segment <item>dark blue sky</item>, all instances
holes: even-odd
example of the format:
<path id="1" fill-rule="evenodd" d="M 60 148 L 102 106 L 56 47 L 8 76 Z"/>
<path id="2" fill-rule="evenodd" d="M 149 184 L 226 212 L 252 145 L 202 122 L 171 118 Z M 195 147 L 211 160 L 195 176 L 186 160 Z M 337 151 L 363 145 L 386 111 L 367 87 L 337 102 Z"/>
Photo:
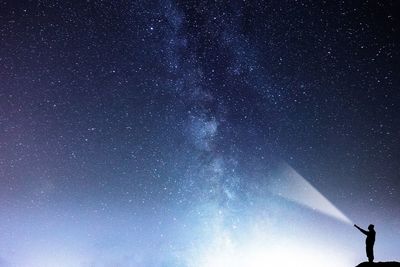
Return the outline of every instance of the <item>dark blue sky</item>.
<path id="1" fill-rule="evenodd" d="M 396 12 L 400 7 L 396 1 L 329 2 L 325 1 L 162 1 L 2 1 L 0 7 L 0 266 L 154 266 L 217 267 L 226 263 L 211 252 L 232 257 L 227 251 L 242 251 L 241 259 L 255 258 L 254 246 L 260 254 L 279 253 L 279 243 L 296 250 L 299 244 L 324 256 L 321 261 L 332 262 L 330 250 L 334 249 L 343 264 L 356 264 L 363 259 L 364 237 L 347 225 L 269 193 L 269 186 L 281 180 L 274 174 L 285 161 L 353 221 L 363 226 L 375 223 L 377 231 L 376 260 L 400 260 L 395 248 L 400 246 L 400 176 L 400 90 L 400 18 Z M 264 263 L 261 258 L 251 266 Z M 226 238 L 233 247 L 226 248 Z"/>

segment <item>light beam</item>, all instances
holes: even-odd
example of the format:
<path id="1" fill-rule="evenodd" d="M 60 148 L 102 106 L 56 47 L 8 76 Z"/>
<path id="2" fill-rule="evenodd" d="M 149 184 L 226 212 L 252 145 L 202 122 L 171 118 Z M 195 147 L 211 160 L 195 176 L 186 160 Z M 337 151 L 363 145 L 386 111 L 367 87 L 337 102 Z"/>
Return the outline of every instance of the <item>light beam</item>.
<path id="1" fill-rule="evenodd" d="M 309 208 L 348 224 L 352 224 L 352 221 L 342 212 L 336 207 L 301 175 L 289 165 L 285 163 L 279 169 L 276 175 L 276 179 L 274 179 L 269 187 L 272 193 Z"/>

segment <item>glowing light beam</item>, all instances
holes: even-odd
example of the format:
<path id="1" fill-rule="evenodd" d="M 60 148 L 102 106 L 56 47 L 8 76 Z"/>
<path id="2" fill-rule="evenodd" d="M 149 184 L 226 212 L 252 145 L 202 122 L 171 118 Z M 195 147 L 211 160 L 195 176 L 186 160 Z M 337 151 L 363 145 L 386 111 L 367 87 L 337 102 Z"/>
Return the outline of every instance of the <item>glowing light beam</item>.
<path id="1" fill-rule="evenodd" d="M 272 193 L 309 208 L 312 209 L 348 224 L 352 224 L 352 221 L 342 212 L 337 208 L 325 197 L 303 177 L 290 166 L 287 164 L 283 164 L 283 166 L 278 170 L 277 177 L 271 184 L 270 189 Z"/>

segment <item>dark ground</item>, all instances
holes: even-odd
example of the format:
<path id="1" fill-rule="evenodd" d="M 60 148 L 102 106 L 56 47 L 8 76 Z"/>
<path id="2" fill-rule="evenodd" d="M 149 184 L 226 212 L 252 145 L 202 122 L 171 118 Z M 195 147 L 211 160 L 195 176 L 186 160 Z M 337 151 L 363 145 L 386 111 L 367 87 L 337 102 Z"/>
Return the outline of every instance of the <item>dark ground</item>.
<path id="1" fill-rule="evenodd" d="M 356 266 L 357 267 L 389 267 L 400 267 L 400 263 L 398 262 L 379 262 L 375 263 L 363 262 Z"/>

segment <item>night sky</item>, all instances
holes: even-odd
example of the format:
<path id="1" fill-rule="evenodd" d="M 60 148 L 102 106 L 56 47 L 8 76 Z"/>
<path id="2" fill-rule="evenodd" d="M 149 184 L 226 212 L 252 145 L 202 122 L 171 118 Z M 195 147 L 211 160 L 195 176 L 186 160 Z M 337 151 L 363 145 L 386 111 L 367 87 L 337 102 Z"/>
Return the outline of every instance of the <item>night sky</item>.
<path id="1" fill-rule="evenodd" d="M 351 225 L 356 223 L 365 228 L 372 222 L 377 230 L 375 261 L 400 260 L 400 41 L 400 3 L 394 0 L 380 1 L 172 1 L 46 1 L 0 1 L 0 267 L 221 267 L 308 266 L 354 266 L 365 259 L 364 236 Z M 282 185 L 286 170 L 295 171 L 352 221 L 348 223 L 285 198 L 274 189 L 287 190 L 289 185 Z"/>

